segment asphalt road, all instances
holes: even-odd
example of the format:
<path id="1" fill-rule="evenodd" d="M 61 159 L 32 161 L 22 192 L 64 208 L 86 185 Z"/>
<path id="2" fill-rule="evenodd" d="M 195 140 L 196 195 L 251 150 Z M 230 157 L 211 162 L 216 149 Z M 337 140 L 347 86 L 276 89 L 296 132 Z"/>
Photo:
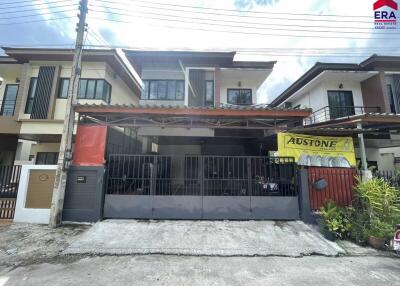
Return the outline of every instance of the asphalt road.
<path id="1" fill-rule="evenodd" d="M 352 257 L 336 257 L 312 256 L 299 258 L 279 257 L 200 257 L 157 255 L 143 256 L 117 256 L 87 257 L 70 261 L 68 259 L 41 264 L 22 266 L 15 269 L 3 269 L 0 273 L 0 285 L 116 285 L 237 285 L 344 285 L 348 286 L 353 285 L 373 286 L 384 285 L 400 285 L 400 259 L 376 256 Z"/>

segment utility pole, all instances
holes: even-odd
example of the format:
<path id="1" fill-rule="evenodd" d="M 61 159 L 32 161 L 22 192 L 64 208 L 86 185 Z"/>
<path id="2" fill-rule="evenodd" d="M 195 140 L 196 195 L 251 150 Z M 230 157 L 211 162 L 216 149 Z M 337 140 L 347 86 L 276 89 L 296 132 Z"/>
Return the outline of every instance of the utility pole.
<path id="1" fill-rule="evenodd" d="M 80 74 L 81 74 L 81 61 L 83 48 L 84 36 L 86 28 L 86 17 L 88 10 L 88 0 L 81 0 L 79 10 L 79 21 L 77 25 L 77 34 L 75 46 L 75 50 L 69 86 L 66 112 L 65 116 L 62 136 L 60 144 L 60 148 L 58 160 L 58 164 L 55 178 L 50 215 L 49 226 L 54 228 L 61 224 L 66 184 L 67 180 L 67 173 L 72 157 L 72 139 L 74 127 L 75 115 L 73 107 L 77 102 L 77 97 Z"/>

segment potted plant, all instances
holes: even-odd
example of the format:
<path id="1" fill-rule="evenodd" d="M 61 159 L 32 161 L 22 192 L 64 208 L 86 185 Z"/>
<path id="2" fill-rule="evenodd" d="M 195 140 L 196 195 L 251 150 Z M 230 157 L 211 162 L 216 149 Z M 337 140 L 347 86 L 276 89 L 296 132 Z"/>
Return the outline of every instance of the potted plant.
<path id="1" fill-rule="evenodd" d="M 344 208 L 339 206 L 333 201 L 328 201 L 325 206 L 321 208 L 321 220 L 319 220 L 320 229 L 325 238 L 329 240 L 333 241 L 337 238 L 343 239 L 347 236 L 350 229 L 351 225 L 348 215 L 348 210 Z"/>
<path id="2" fill-rule="evenodd" d="M 357 236 L 367 240 L 370 245 L 377 249 L 384 249 L 386 241 L 390 239 L 394 232 L 394 226 L 400 219 L 400 192 L 397 190 L 382 178 L 376 178 L 363 182 L 360 179 L 355 189 L 356 198 L 354 215 L 352 220 L 353 226 L 351 233 L 353 238 Z"/>
<path id="3" fill-rule="evenodd" d="M 379 219 L 374 219 L 371 223 L 370 228 L 368 231 L 368 241 L 369 245 L 376 249 L 384 249 L 385 247 L 385 242 L 390 239 L 394 232 L 394 226 L 389 223 L 380 221 Z"/>

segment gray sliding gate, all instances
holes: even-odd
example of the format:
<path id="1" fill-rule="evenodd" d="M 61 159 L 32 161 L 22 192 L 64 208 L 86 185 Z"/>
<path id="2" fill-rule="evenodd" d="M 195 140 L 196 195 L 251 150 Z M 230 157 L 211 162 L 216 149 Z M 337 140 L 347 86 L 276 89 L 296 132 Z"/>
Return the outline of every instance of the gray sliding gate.
<path id="1" fill-rule="evenodd" d="M 104 218 L 180 219 L 299 219 L 299 212 L 297 190 L 296 165 L 293 158 L 281 157 L 215 156 L 141 155 L 110 155 L 107 164 L 107 186 L 104 204 Z"/>

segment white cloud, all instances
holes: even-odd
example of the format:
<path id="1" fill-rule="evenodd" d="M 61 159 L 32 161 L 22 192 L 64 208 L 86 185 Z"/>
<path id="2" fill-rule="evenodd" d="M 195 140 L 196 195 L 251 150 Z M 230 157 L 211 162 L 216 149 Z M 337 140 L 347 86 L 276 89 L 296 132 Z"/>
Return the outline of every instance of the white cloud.
<path id="1" fill-rule="evenodd" d="M 373 28 L 372 7 L 374 0 L 304 0 L 300 1 L 290 0 L 273 1 L 273 4 L 262 6 L 254 4 L 250 6 L 253 11 L 259 11 L 279 13 L 300 13 L 354 15 L 371 15 L 371 18 L 360 18 L 364 21 L 370 21 L 372 24 L 349 22 L 340 23 L 334 22 L 317 22 L 301 20 L 293 21 L 287 21 L 280 19 L 270 19 L 279 17 L 286 18 L 294 16 L 272 14 L 268 17 L 262 18 L 265 14 L 252 14 L 259 16 L 254 18 L 240 18 L 241 22 L 232 25 L 246 25 L 246 22 L 258 22 L 264 24 L 272 24 L 272 28 L 291 29 L 303 29 L 297 25 L 321 25 L 330 27 L 343 26 L 340 30 L 347 31 L 360 27 L 372 29 L 363 30 L 364 34 L 333 34 L 351 37 L 363 37 L 367 39 L 332 39 L 322 38 L 323 35 L 334 35 L 329 33 L 314 33 L 318 37 L 311 38 L 289 37 L 279 37 L 267 35 L 251 35 L 224 33 L 190 30 L 183 28 L 200 27 L 207 29 L 230 29 L 219 25 L 209 26 L 198 26 L 195 18 L 205 18 L 209 23 L 213 20 L 221 20 L 230 21 L 239 19 L 227 16 L 218 16 L 166 10 L 157 10 L 143 6 L 160 6 L 151 4 L 150 2 L 228 9 L 236 9 L 234 0 L 194 0 L 190 1 L 176 0 L 152 0 L 148 3 L 125 0 L 115 1 L 116 5 L 100 1 L 90 0 L 92 10 L 96 10 L 101 12 L 90 11 L 88 17 L 89 27 L 105 38 L 111 45 L 155 49 L 194 49 L 198 50 L 209 49 L 253 49 L 282 48 L 282 50 L 273 50 L 274 55 L 252 55 L 243 53 L 238 55 L 241 59 L 266 60 L 277 60 L 274 71 L 263 85 L 259 92 L 259 102 L 269 102 L 317 61 L 359 62 L 363 58 L 345 55 L 341 58 L 326 56 L 311 57 L 298 55 L 300 53 L 309 53 L 314 51 L 317 55 L 322 53 L 314 49 L 361 48 L 378 46 L 399 45 L 400 41 L 398 37 L 384 43 L 371 40 Z M 191 22 L 187 23 L 166 22 L 153 18 L 166 16 L 151 15 L 143 13 L 157 13 L 170 15 L 173 19 Z M 252 30 L 260 33 L 283 34 L 304 34 L 304 32 L 273 31 L 263 25 L 264 29 Z M 64 26 L 59 28 L 61 34 L 70 37 L 74 34 L 75 24 L 72 20 L 69 27 Z M 104 18 L 110 18 L 131 23 L 127 24 L 100 20 Z M 306 49 L 293 52 L 294 56 L 281 56 L 289 51 L 285 49 Z M 105 42 L 90 36 L 89 43 L 103 44 Z M 130 15 L 118 15 L 110 16 L 109 12 L 125 13 Z M 124 9 L 120 10 L 105 8 L 105 5 Z M 231 29 L 243 31 L 250 31 L 236 27 Z M 241 15 L 253 15 L 243 12 L 237 12 Z M 350 21 L 359 19 L 349 18 L 342 18 Z M 176 28 L 166 27 L 167 24 Z M 216 10 L 215 13 L 223 13 Z"/>

